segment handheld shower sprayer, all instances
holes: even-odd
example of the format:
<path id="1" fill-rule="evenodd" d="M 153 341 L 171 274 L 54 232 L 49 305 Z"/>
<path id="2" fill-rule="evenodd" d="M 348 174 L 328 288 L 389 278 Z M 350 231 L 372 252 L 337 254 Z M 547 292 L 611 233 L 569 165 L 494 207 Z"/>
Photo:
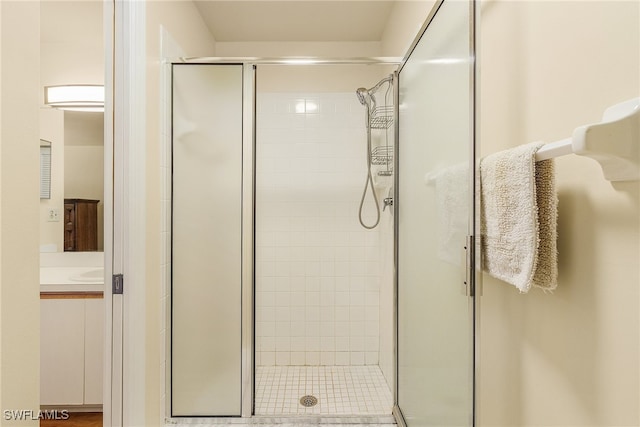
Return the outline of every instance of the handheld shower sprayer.
<path id="1" fill-rule="evenodd" d="M 364 106 L 368 106 L 370 110 L 374 109 L 376 105 L 376 101 L 374 93 L 378 91 L 383 84 L 387 83 L 391 83 L 393 80 L 393 75 L 390 75 L 377 83 L 376 85 L 369 89 L 361 87 L 356 90 L 356 94 L 358 98 L 360 103 Z"/>

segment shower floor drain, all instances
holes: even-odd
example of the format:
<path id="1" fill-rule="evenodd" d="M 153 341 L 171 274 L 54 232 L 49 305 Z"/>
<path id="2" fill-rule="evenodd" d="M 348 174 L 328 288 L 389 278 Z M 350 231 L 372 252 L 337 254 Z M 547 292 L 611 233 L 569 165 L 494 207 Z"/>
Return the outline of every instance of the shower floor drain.
<path id="1" fill-rule="evenodd" d="M 302 397 L 301 396 L 300 401 L 301 405 L 305 407 L 311 407 L 315 406 L 318 402 L 317 398 L 314 396 L 310 395 L 306 395 Z"/>

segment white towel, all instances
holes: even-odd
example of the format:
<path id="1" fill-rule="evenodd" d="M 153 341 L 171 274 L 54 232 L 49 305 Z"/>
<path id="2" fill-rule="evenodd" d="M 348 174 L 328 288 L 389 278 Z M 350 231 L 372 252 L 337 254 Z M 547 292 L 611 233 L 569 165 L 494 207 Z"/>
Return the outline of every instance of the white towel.
<path id="1" fill-rule="evenodd" d="M 555 189 L 553 160 L 535 162 L 535 153 L 544 143 L 532 143 L 488 156 L 481 161 L 481 226 L 483 254 L 483 269 L 492 276 L 516 286 L 524 294 L 533 286 L 549 290 L 555 289 L 557 285 L 557 198 Z"/>

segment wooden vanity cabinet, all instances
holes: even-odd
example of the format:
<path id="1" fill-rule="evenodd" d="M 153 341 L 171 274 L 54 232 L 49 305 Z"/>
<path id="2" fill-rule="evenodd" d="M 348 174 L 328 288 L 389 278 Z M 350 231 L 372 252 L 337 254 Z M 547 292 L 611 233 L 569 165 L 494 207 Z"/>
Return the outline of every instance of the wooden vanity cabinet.
<path id="1" fill-rule="evenodd" d="M 100 200 L 76 199 L 64 199 L 64 251 L 98 251 L 98 221 L 97 206 Z"/>

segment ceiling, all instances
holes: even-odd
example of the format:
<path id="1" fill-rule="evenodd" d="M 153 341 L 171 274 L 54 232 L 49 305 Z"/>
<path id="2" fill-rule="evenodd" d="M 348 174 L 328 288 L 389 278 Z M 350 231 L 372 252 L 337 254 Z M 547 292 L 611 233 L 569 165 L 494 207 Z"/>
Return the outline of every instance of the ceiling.
<path id="1" fill-rule="evenodd" d="M 289 41 L 308 42 L 358 42 L 381 41 L 388 20 L 395 2 L 391 0 L 287 0 L 283 1 L 263 0 L 235 0 L 231 1 L 207 0 L 194 0 L 195 4 L 211 34 L 217 42 L 285 42 Z M 102 2 L 94 0 L 73 1 L 42 1 L 41 6 L 41 38 L 43 42 L 63 43 L 102 44 Z"/>
<path id="2" fill-rule="evenodd" d="M 236 0 L 232 1 L 203 0 L 194 2 L 210 32 L 217 42 L 244 42 L 253 41 L 274 42 L 297 41 L 305 42 L 370 41 L 380 41 L 395 1 L 383 0 L 371 1 L 367 0 L 351 1 L 325 0 L 293 1 L 273 1 L 269 0 L 255 1 Z"/>

